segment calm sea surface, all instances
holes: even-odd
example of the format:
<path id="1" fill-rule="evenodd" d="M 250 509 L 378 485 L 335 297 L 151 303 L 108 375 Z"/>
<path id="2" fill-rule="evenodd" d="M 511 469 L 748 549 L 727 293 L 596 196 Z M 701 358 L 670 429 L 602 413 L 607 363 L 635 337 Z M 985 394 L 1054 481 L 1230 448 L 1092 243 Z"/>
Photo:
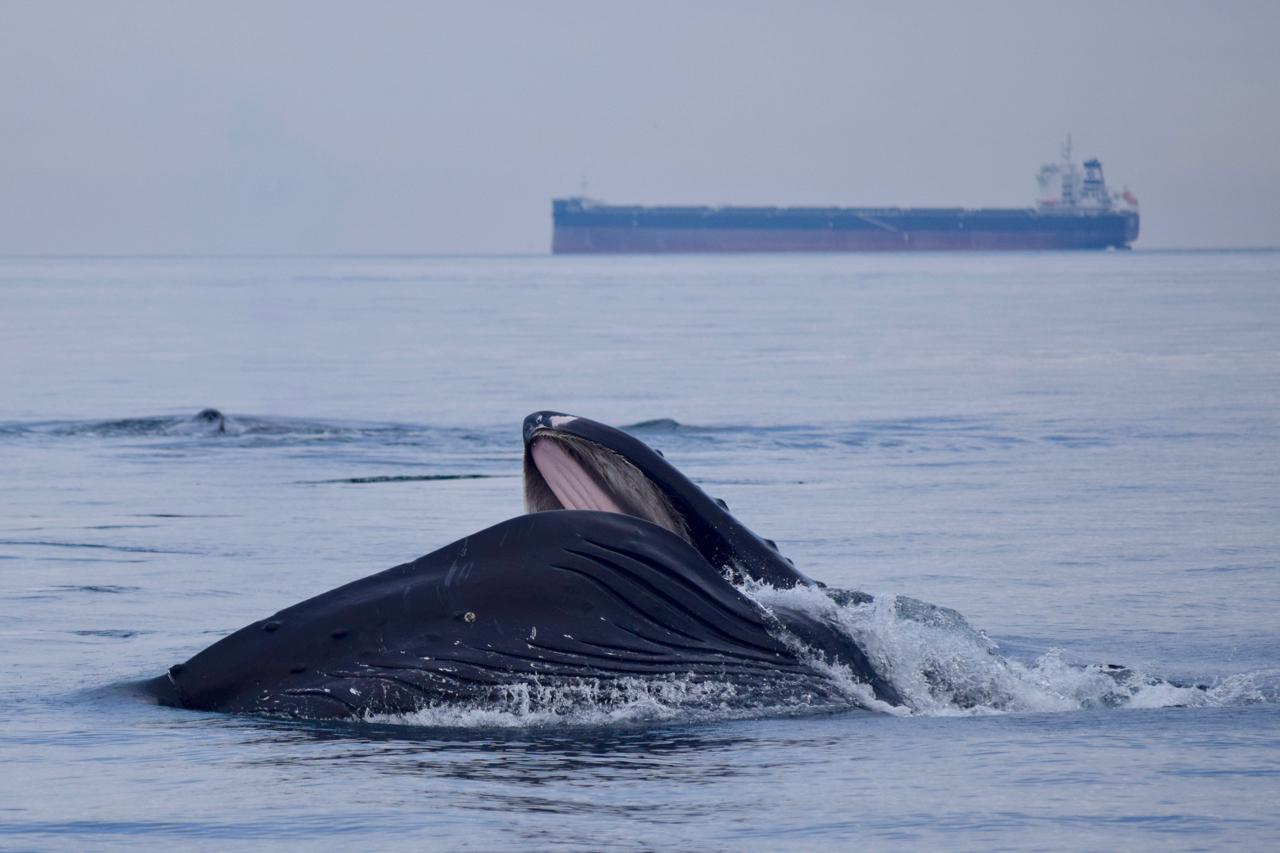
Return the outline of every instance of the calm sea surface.
<path id="1" fill-rule="evenodd" d="M 0 259 L 0 847 L 73 849 L 149 845 L 456 848 L 947 849 L 1276 849 L 1280 838 L 1280 253 L 1130 253 L 1092 254 L 559 258 Z M 611 711 L 457 710 L 375 723 L 315 724 L 187 712 L 146 704 L 126 685 L 161 672 L 242 624 L 520 513 L 520 419 L 548 407 L 629 427 L 779 545 L 808 574 L 837 586 L 911 596 L 956 609 L 999 646 L 992 656 L 955 636 L 884 623 L 877 641 L 895 661 L 939 664 L 978 684 L 1001 682 L 1004 699 L 969 710 L 922 692 L 907 717 L 848 710 L 742 719 L 655 695 Z M 1090 663 L 1133 667 L 1138 684 L 1114 696 Z M 210 434 L 190 418 L 208 405 L 228 414 L 228 432 Z"/>

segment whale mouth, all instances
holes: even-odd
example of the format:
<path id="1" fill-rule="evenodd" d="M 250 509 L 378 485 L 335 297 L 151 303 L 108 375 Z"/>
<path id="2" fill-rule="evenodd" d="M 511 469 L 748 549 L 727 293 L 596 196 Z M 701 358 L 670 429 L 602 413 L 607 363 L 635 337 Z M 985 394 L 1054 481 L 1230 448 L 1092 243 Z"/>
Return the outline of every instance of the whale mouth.
<path id="1" fill-rule="evenodd" d="M 562 509 L 604 511 L 636 517 L 656 524 L 692 544 L 687 524 L 668 498 L 643 472 L 622 455 L 597 443 L 566 433 L 544 428 L 537 431 L 527 445 L 524 466 L 525 509 L 531 513 Z"/>

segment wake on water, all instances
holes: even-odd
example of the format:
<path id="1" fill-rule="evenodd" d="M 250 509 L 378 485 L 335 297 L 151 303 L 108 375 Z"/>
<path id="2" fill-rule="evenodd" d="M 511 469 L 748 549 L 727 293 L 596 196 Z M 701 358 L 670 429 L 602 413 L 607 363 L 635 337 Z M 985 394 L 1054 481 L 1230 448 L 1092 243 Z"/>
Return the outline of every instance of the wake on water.
<path id="1" fill-rule="evenodd" d="M 429 706 L 410 714 L 369 716 L 369 722 L 436 727 L 518 727 L 560 725 L 584 726 L 655 722 L 698 722 L 870 709 L 898 716 L 946 716 L 1075 711 L 1102 708 L 1214 707 L 1272 702 L 1280 670 L 1234 675 L 1212 685 L 1182 685 L 1122 666 L 1071 664 L 1055 649 L 1026 664 L 1001 656 L 997 645 L 956 611 L 903 596 L 874 598 L 813 587 L 778 589 L 762 584 L 749 584 L 739 588 L 766 611 L 778 608 L 804 612 L 838 627 L 857 643 L 903 698 L 906 706 L 892 706 L 875 699 L 870 689 L 844 665 L 828 660 L 779 628 L 780 639 L 806 663 L 830 680 L 836 700 L 801 693 L 768 701 L 746 695 L 732 684 L 688 680 L 676 674 L 663 678 L 579 679 L 551 684 L 510 684 L 489 702 Z"/>

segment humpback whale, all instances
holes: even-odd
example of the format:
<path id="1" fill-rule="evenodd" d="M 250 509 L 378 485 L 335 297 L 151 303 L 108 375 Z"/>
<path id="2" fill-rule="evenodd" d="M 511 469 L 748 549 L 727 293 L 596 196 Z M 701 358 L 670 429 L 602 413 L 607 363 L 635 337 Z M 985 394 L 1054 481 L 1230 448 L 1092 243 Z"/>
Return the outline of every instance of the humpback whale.
<path id="1" fill-rule="evenodd" d="M 771 541 L 758 536 L 644 442 L 606 424 L 555 412 L 537 412 L 524 420 L 524 490 L 528 513 L 492 526 L 415 560 L 339 587 L 242 628 L 147 683 L 150 693 L 162 704 L 202 710 L 312 718 L 337 718 L 406 713 L 458 703 L 497 702 L 514 690 L 611 689 L 667 683 L 710 688 L 742 708 L 851 704 L 830 675 L 834 666 L 863 688 L 854 704 L 879 709 L 904 704 L 892 684 L 847 633 L 821 618 L 780 605 L 765 608 L 742 591 L 744 583 L 780 588 L 811 587 L 843 604 L 863 594 L 830 590 L 799 572 Z"/>

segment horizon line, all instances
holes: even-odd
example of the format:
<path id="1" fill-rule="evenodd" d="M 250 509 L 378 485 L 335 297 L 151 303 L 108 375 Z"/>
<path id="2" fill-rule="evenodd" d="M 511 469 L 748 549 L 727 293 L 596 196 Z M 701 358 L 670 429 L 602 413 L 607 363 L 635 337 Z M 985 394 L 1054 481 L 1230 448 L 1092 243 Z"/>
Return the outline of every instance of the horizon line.
<path id="1" fill-rule="evenodd" d="M 556 254 L 550 251 L 532 252 L 420 252 L 398 251 L 374 252 L 201 252 L 68 252 L 0 253 L 0 260 L 39 259 L 53 260 L 90 259 L 247 259 L 356 258 L 401 258 L 410 259 L 487 258 L 643 257 L 683 257 L 706 256 L 724 257 L 769 255 L 778 256 L 893 256 L 1007 254 L 1025 255 L 1030 254 L 1107 254 L 1107 250 L 1031 250 L 1009 251 L 942 250 L 938 251 L 838 251 L 736 252 L 718 253 L 694 252 L 650 253 L 642 252 L 618 253 Z M 1160 247 L 1131 247 L 1115 254 L 1140 253 L 1160 254 L 1230 252 L 1280 252 L 1280 244 L 1275 245 Z"/>

